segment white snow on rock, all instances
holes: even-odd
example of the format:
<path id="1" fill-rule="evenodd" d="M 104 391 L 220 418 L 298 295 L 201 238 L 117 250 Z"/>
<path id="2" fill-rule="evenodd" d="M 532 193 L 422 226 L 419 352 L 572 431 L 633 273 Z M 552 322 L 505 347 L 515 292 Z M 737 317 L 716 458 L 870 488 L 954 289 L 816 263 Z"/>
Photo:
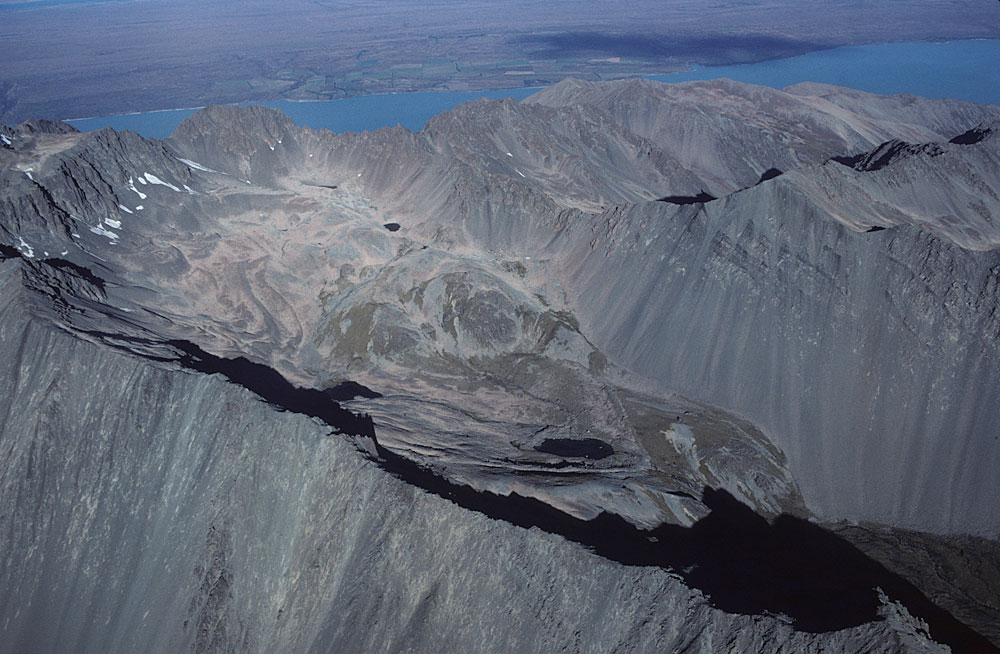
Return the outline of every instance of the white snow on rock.
<path id="1" fill-rule="evenodd" d="M 128 180 L 128 184 L 130 189 L 136 193 L 139 197 L 139 198 L 143 200 L 147 198 L 147 195 L 137 189 L 136 189 L 133 178 L 130 176 Z"/>
<path id="2" fill-rule="evenodd" d="M 134 208 L 139 211 L 140 211 L 144 209 L 144 206 L 142 205 L 138 205 Z"/>
<path id="3" fill-rule="evenodd" d="M 121 229 L 121 222 L 112 218 L 108 217 L 104 220 L 109 226 L 115 229 Z"/>
<path id="4" fill-rule="evenodd" d="M 24 256 L 30 258 L 34 258 L 34 254 L 33 249 L 28 243 L 23 240 L 24 237 L 18 236 L 19 244 L 17 248 L 20 253 Z"/>
<path id="5" fill-rule="evenodd" d="M 137 179 L 138 182 L 144 185 L 148 184 L 147 183 L 143 176 L 139 176 Z"/>
<path id="6" fill-rule="evenodd" d="M 118 234 L 107 229 L 101 224 L 99 224 L 95 227 L 91 227 L 90 230 L 92 232 L 99 235 L 105 236 L 114 242 L 119 238 Z"/>
<path id="7" fill-rule="evenodd" d="M 5 135 L 0 134 L 0 140 L 2 140 L 4 144 L 8 145 L 12 144 L 11 140 Z"/>
<path id="8" fill-rule="evenodd" d="M 693 431 L 689 426 L 682 423 L 673 423 L 670 430 L 661 431 L 668 443 L 672 445 L 677 452 L 682 453 L 697 453 L 696 443 Z"/>
<path id="9" fill-rule="evenodd" d="M 181 192 L 181 189 L 172 184 L 165 181 L 150 173 L 144 173 L 145 177 L 151 184 L 155 184 L 164 186 L 169 188 L 177 192 Z"/>
<path id="10" fill-rule="evenodd" d="M 178 158 L 178 160 L 193 169 L 205 172 L 224 174 L 226 174 L 209 168 L 198 163 L 187 159 L 182 158 Z"/>
<path id="11" fill-rule="evenodd" d="M 119 204 L 118 207 L 121 210 L 129 214 L 133 214 L 133 211 L 123 205 Z"/>

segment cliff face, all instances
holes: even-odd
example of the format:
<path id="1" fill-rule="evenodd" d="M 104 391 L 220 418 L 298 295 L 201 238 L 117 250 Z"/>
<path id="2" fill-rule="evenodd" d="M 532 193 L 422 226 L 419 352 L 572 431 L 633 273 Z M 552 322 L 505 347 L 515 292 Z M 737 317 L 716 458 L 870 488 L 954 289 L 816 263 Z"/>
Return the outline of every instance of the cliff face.
<path id="1" fill-rule="evenodd" d="M 556 107 L 581 105 L 601 111 L 633 133 L 648 139 L 706 182 L 705 190 L 718 195 L 750 186 L 770 167 L 785 171 L 805 165 L 821 163 L 833 156 L 864 152 L 881 143 L 894 138 L 912 142 L 945 141 L 953 136 L 957 125 L 974 125 L 996 115 L 996 110 L 961 101 L 924 99 L 912 96 L 882 96 L 821 84 L 805 83 L 779 90 L 723 80 L 666 85 L 642 79 L 613 84 L 588 83 L 575 80 L 564 81 L 527 98 L 526 103 Z"/>
<path id="2" fill-rule="evenodd" d="M 2 263 L 3 305 L 0 315 L 2 450 L 0 549 L 3 553 L 0 634 L 7 650 L 21 652 L 100 652 L 445 651 L 655 651 L 684 649 L 711 652 L 723 641 L 745 651 L 773 651 L 775 645 L 808 652 L 822 644 L 840 651 L 901 650 L 906 644 L 932 649 L 919 624 L 892 602 L 879 609 L 890 620 L 819 634 L 796 631 L 784 620 L 726 613 L 665 569 L 621 566 L 552 534 L 520 528 L 466 509 L 391 476 L 316 419 L 271 408 L 252 393 L 215 375 L 198 374 L 73 336 L 32 317 L 30 295 L 22 286 L 25 264 L 12 259 Z"/>
<path id="3" fill-rule="evenodd" d="M 791 183 L 780 178 L 747 192 L 697 208 L 643 205 L 591 219 L 562 261 L 578 306 L 590 308 L 582 328 L 609 357 L 660 382 L 737 411 L 761 427 L 789 457 L 790 466 L 809 507 L 823 517 L 869 520 L 927 530 L 978 533 L 995 537 L 1000 519 L 995 506 L 980 499 L 1000 492 L 991 470 L 1000 462 L 995 438 L 998 415 L 990 398 L 1000 382 L 995 305 L 1000 260 L 995 251 L 973 252 L 909 226 L 860 233 L 817 212 Z"/>
<path id="4" fill-rule="evenodd" d="M 1000 493 L 993 393 L 1000 385 L 996 314 L 998 142 L 990 128 L 1000 110 L 961 103 L 883 98 L 814 84 L 776 91 L 725 82 L 678 85 L 562 83 L 524 102 L 474 102 L 431 120 L 426 129 L 338 135 L 301 128 L 273 109 L 213 107 L 196 114 L 162 143 L 108 130 L 86 135 L 45 123 L 4 130 L 0 161 L 3 411 L 4 574 L 10 589 L 0 620 L 20 651 L 428 650 L 496 651 L 497 633 L 517 651 L 715 648 L 726 641 L 741 650 L 923 648 L 937 642 L 985 644 L 905 581 L 808 521 L 858 520 L 945 534 L 1000 535 L 1000 512 L 986 499 Z M 61 625 L 42 638 L 40 624 Z"/>

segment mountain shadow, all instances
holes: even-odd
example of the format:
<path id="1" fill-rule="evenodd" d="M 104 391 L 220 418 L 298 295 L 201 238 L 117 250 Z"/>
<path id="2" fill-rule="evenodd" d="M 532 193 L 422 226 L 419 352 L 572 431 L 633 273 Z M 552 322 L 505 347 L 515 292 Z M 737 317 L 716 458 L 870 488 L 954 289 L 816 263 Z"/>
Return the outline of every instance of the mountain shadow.
<path id="1" fill-rule="evenodd" d="M 108 345 L 155 361 L 171 361 L 197 372 L 224 375 L 230 382 L 246 388 L 277 409 L 318 418 L 337 432 L 359 438 L 355 443 L 376 464 L 397 478 L 472 511 L 525 528 L 535 527 L 586 547 L 595 554 L 623 565 L 659 567 L 679 575 L 686 584 L 703 592 L 713 607 L 732 614 L 785 616 L 795 629 L 814 633 L 836 631 L 881 619 L 878 588 L 928 624 L 931 637 L 957 651 L 998 651 L 989 641 L 931 602 L 918 588 L 867 556 L 843 538 L 808 521 L 784 514 L 770 522 L 723 490 L 703 488 L 702 501 L 711 512 L 690 527 L 663 524 L 651 530 L 640 529 L 619 516 L 605 512 L 591 520 L 579 519 L 539 500 L 514 493 L 504 496 L 455 483 L 379 444 L 372 417 L 345 409 L 333 398 L 378 397 L 377 392 L 349 381 L 327 391 L 295 386 L 274 369 L 242 357 L 226 358 L 212 355 L 190 341 L 150 339 L 88 331 Z M 603 450 L 566 453 L 572 456 L 601 455 Z M 143 345 L 145 353 L 126 347 L 128 343 Z M 150 351 L 174 353 L 166 356 L 151 356 Z"/>
<path id="2" fill-rule="evenodd" d="M 232 360 L 214 356 L 185 341 L 169 342 L 182 353 L 180 364 L 205 373 L 220 373 L 279 408 L 320 418 L 339 432 L 359 436 L 375 444 L 371 459 L 395 477 L 465 508 L 525 528 L 535 527 L 584 546 L 595 554 L 624 565 L 660 567 L 680 575 L 688 586 L 701 590 L 716 609 L 739 615 L 784 615 L 796 630 L 815 633 L 834 631 L 880 620 L 878 588 L 928 624 L 931 637 L 957 651 L 998 651 L 989 641 L 931 602 L 918 588 L 867 556 L 843 538 L 808 521 L 785 514 L 770 522 L 723 490 L 704 488 L 702 500 L 711 512 L 692 526 L 662 525 L 651 530 L 640 529 L 619 516 L 605 512 L 590 521 L 574 517 L 539 500 L 514 494 L 504 496 L 457 484 L 380 445 L 371 418 L 345 410 L 324 391 L 295 387 L 272 369 L 240 357 Z"/>

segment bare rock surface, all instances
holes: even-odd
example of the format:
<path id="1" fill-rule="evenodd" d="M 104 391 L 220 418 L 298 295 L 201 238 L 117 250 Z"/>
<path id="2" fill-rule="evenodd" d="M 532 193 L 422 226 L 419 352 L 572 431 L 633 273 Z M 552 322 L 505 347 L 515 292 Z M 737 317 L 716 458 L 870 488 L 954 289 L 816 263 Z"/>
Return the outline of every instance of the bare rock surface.
<path id="1" fill-rule="evenodd" d="M 989 645 L 926 598 L 921 580 L 896 576 L 899 561 L 876 562 L 809 521 L 855 520 L 940 534 L 1000 538 L 998 421 L 997 270 L 998 107 L 874 95 L 816 84 L 773 90 L 722 81 L 685 84 L 563 82 L 524 101 L 476 101 L 435 118 L 418 134 L 400 128 L 340 135 L 298 127 L 278 111 L 257 107 L 211 107 L 192 116 L 165 142 L 107 130 L 84 135 L 48 122 L 4 129 L 0 161 L 0 248 L 7 304 L 0 323 L 8 388 L 2 490 L 25 517 L 8 521 L 4 573 L 18 588 L 0 611 L 5 630 L 28 650 L 38 624 L 61 611 L 68 626 L 36 649 L 250 651 L 416 650 L 495 651 L 486 629 L 512 634 L 510 651 L 715 649 L 723 642 L 746 651 L 801 650 L 932 651 L 935 643 Z M 58 603 L 74 590 L 32 598 L 53 579 L 70 579 L 94 600 L 90 615 Z M 507 624 L 471 616 L 495 613 L 524 596 Z M 144 583 L 164 588 L 122 608 L 111 595 L 139 596 Z M 114 549 L 130 562 L 113 576 L 103 572 Z M 370 633 L 354 628 L 344 605 L 373 621 Z M 844 564 L 834 575 L 822 565 L 823 554 Z M 485 578 L 497 592 L 470 599 Z M 143 601 L 167 613 L 137 615 Z M 16 566 L 10 553 L 38 551 Z"/>

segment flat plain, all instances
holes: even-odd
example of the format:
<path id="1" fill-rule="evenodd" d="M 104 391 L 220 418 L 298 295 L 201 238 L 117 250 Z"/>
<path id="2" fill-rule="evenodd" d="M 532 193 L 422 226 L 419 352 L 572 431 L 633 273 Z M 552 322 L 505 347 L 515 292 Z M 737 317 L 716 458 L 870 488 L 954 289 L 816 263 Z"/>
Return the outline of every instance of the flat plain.
<path id="1" fill-rule="evenodd" d="M 276 100 L 325 100 L 369 94 L 438 90 L 478 90 L 544 86 L 568 77 L 596 80 L 675 72 L 692 64 L 719 65 L 775 59 L 838 46 L 903 41 L 994 38 L 1000 27 L 1000 3 L 980 3 L 976 20 L 970 20 L 968 4 L 951 0 L 854 2 L 830 0 L 806 4 L 783 0 L 759 2 L 640 1 L 623 5 L 605 0 L 590 2 L 464 2 L 444 0 L 430 4 L 404 1 L 380 4 L 318 0 L 288 0 L 277 9 L 268 2 L 118 0 L 107 2 L 41 0 L 0 3 L 0 122 L 9 124 L 37 116 L 62 119 L 224 103 Z"/>

